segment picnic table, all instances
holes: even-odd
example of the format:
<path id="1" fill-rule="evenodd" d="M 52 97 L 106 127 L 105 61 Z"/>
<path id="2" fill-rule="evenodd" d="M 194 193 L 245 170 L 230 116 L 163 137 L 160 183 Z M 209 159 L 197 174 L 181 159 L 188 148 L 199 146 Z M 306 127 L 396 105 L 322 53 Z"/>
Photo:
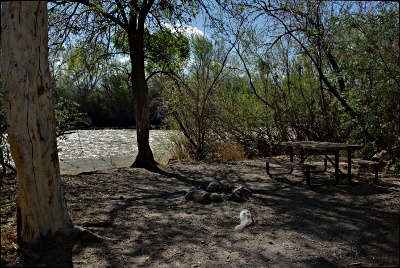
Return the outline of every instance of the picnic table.
<path id="1" fill-rule="evenodd" d="M 274 175 L 283 174 L 288 174 L 292 173 L 294 168 L 301 168 L 306 177 L 307 185 L 311 186 L 310 181 L 310 173 L 317 172 L 324 172 L 327 168 L 327 160 L 333 165 L 334 169 L 335 184 L 337 184 L 341 175 L 341 174 L 347 177 L 350 185 L 352 183 L 351 178 L 352 174 L 351 171 L 353 162 L 361 165 L 375 167 L 375 178 L 374 182 L 377 182 L 378 178 L 378 168 L 382 164 L 378 162 L 359 159 L 352 156 L 352 151 L 357 150 L 362 148 L 362 145 L 330 142 L 314 141 L 288 141 L 279 143 L 279 145 L 289 147 L 290 153 L 290 159 L 288 160 L 272 158 L 267 158 L 266 161 L 267 174 L 271 177 Z M 316 166 L 314 165 L 304 163 L 307 158 L 315 153 L 316 151 L 324 157 L 324 170 L 316 170 Z M 274 164 L 290 168 L 290 171 L 286 173 L 277 173 L 273 174 L 271 173 L 269 164 Z M 339 168 L 339 162 L 347 162 L 347 173 L 341 172 Z M 294 148 L 300 149 L 299 162 L 294 162 Z M 340 151 L 346 151 L 346 157 L 340 157 Z"/>

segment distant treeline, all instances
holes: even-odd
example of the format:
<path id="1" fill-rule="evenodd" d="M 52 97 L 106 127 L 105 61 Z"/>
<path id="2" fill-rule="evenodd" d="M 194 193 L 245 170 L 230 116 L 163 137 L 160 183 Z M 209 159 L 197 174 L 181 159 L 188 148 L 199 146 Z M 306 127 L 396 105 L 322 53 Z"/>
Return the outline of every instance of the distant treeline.
<path id="1" fill-rule="evenodd" d="M 216 149 L 223 143 L 240 145 L 248 157 L 281 153 L 278 142 L 290 139 L 336 141 L 363 144 L 363 149 L 358 153 L 365 158 L 370 158 L 377 152 L 383 149 L 398 153 L 400 146 L 400 68 L 398 2 L 302 1 L 302 5 L 287 3 L 281 6 L 279 0 L 269 9 L 260 9 L 256 12 L 249 7 L 234 16 L 226 15 L 223 19 L 231 28 L 210 29 L 212 38 L 199 35 L 185 35 L 165 29 L 161 31 L 148 33 L 146 71 L 149 94 L 149 115 L 153 126 L 163 126 L 181 131 L 185 138 L 177 141 L 179 147 L 195 158 L 202 159 L 217 155 Z M 133 98 L 128 57 L 123 56 L 125 39 L 111 40 L 111 46 L 99 41 L 93 46 L 82 35 L 60 51 L 51 51 L 53 87 L 56 95 L 59 136 L 67 129 L 77 125 L 90 125 L 100 127 L 135 127 Z M 2 112 L 2 131 L 5 132 L 5 117 Z"/>

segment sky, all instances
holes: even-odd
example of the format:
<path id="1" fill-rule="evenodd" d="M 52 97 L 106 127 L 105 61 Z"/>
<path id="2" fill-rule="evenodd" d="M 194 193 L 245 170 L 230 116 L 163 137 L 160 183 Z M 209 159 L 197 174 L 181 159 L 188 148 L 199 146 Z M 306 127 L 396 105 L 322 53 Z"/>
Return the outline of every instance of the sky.
<path id="1" fill-rule="evenodd" d="M 205 15 L 202 13 L 204 12 L 200 10 L 200 11 L 196 18 L 189 24 L 181 26 L 180 31 L 183 32 L 184 32 L 190 35 L 191 34 L 205 35 L 205 30 L 204 26 L 205 22 Z M 171 29 L 173 28 L 171 24 L 165 24 L 165 26 Z"/>
<path id="2" fill-rule="evenodd" d="M 195 34 L 200 35 L 204 35 L 204 32 L 199 29 L 198 27 L 189 25 L 182 26 L 178 25 L 176 25 L 180 27 L 175 27 L 168 23 L 165 23 L 165 26 L 170 29 L 172 33 L 178 31 L 182 33 L 187 33 L 188 35 Z"/>

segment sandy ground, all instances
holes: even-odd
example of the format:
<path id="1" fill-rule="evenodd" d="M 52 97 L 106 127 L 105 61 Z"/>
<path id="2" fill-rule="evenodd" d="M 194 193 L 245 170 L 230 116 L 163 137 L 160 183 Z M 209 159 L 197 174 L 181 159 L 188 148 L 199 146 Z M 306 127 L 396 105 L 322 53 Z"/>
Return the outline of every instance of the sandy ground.
<path id="1" fill-rule="evenodd" d="M 83 267 L 350 267 L 399 267 L 399 234 L 400 178 L 380 173 L 380 182 L 373 185 L 373 170 L 355 170 L 355 185 L 348 185 L 344 178 L 337 186 L 333 185 L 332 171 L 312 176 L 311 181 L 316 186 L 308 188 L 300 171 L 290 175 L 280 175 L 271 180 L 266 174 L 264 161 L 250 161 L 221 163 L 174 163 L 160 167 L 164 172 L 156 173 L 141 169 L 121 168 L 80 175 L 62 175 L 63 187 L 69 211 L 75 223 L 97 234 L 116 239 L 108 241 L 97 241 L 80 237 L 71 242 L 44 247 L 40 253 L 22 250 L 17 254 L 11 250 L 5 251 L 2 240 L 2 266 Z M 250 199 L 242 203 L 230 201 L 200 203 L 185 200 L 185 193 L 193 187 L 205 187 L 212 181 L 236 186 L 242 185 L 252 191 Z M 15 229 L 15 215 L 3 211 L 7 205 L 5 199 L 15 194 L 15 185 L 10 179 L 2 184 L 2 234 Z M 241 231 L 235 231 L 234 227 L 239 224 L 239 212 L 244 209 L 250 209 L 255 223 Z"/>

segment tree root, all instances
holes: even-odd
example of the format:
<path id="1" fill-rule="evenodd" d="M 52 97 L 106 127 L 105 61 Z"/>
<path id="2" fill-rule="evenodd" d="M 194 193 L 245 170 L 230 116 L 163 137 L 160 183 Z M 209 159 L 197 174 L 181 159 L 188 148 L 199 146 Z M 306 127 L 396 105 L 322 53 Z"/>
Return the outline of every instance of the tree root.
<path id="1" fill-rule="evenodd" d="M 91 240 L 96 239 L 94 240 L 103 241 L 103 240 L 110 241 L 116 241 L 119 239 L 111 238 L 104 236 L 98 235 L 80 226 L 76 225 L 74 225 L 73 230 L 73 235 L 77 238 L 87 240 L 85 239 Z"/>

